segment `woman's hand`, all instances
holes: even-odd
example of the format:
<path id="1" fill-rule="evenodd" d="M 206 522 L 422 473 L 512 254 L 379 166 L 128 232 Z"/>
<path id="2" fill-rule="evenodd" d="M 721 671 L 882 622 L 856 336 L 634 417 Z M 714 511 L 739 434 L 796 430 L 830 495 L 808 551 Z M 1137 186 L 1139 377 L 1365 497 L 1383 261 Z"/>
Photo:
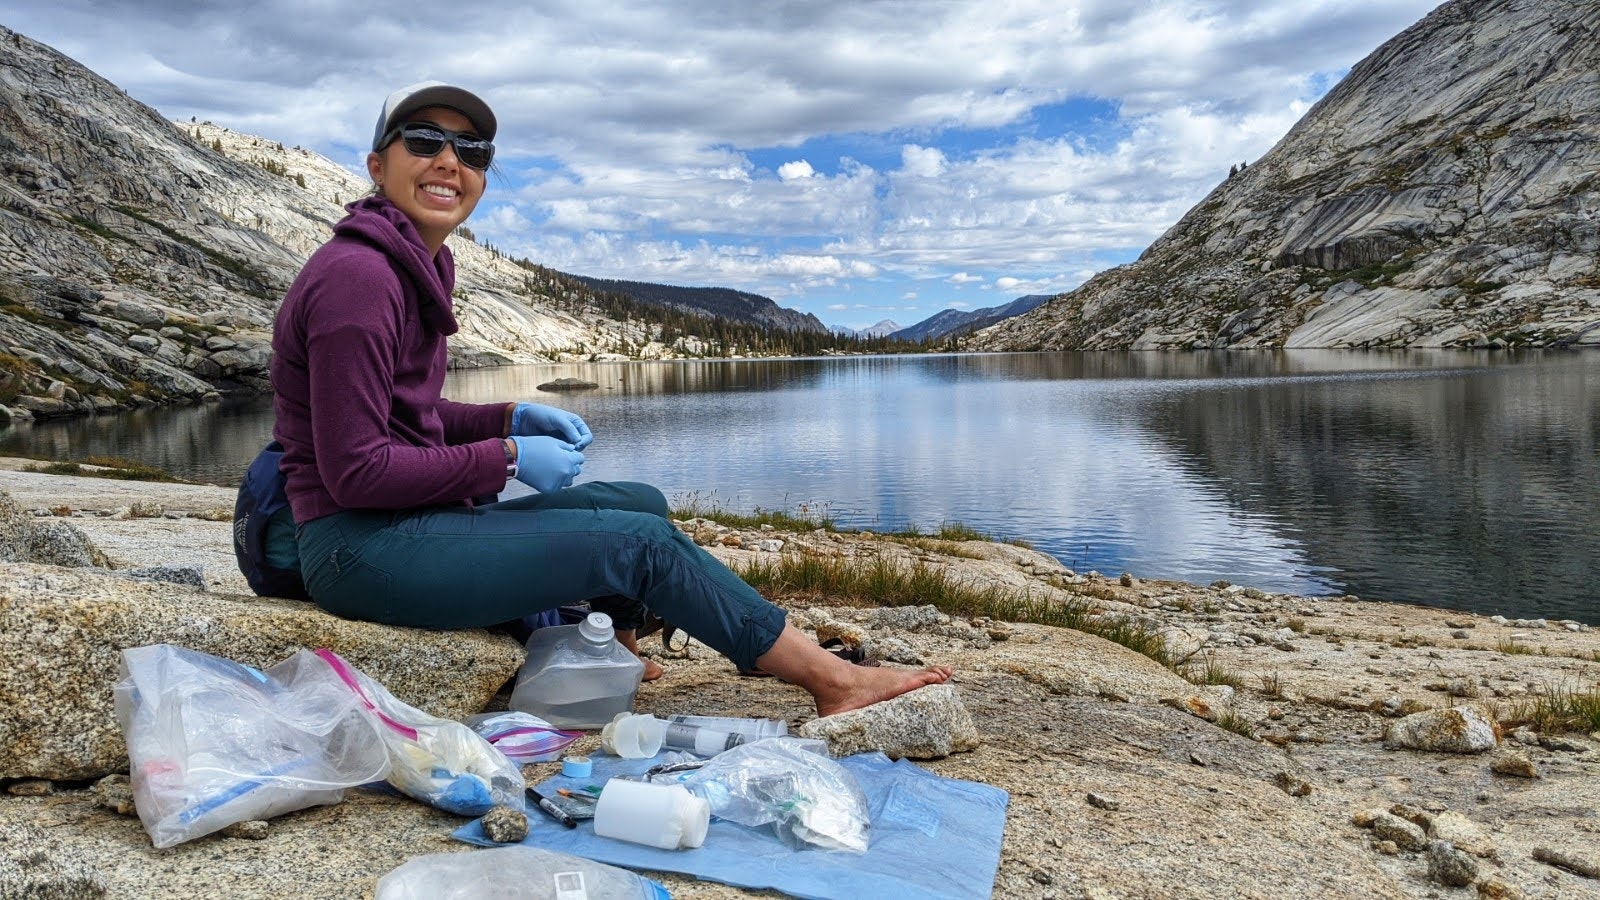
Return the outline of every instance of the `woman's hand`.
<path id="1" fill-rule="evenodd" d="M 515 444 L 517 470 L 516 479 L 542 493 L 552 493 L 570 485 L 580 472 L 585 456 L 572 444 L 551 436 L 513 436 L 508 439 Z"/>
<path id="2" fill-rule="evenodd" d="M 510 436 L 543 436 L 562 439 L 573 445 L 574 449 L 581 450 L 589 445 L 593 439 L 591 431 L 582 418 L 576 414 L 550 406 L 527 402 L 518 402 L 512 411 L 510 429 Z"/>

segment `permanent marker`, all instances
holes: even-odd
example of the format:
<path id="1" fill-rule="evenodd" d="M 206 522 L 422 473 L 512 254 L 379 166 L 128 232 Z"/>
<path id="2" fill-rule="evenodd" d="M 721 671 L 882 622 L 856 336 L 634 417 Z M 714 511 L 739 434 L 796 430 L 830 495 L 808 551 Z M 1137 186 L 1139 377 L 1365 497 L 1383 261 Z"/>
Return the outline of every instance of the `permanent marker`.
<path id="1" fill-rule="evenodd" d="M 577 821 L 548 798 L 542 795 L 534 787 L 527 787 L 526 792 L 527 796 L 533 801 L 537 807 L 569 829 L 577 827 Z"/>

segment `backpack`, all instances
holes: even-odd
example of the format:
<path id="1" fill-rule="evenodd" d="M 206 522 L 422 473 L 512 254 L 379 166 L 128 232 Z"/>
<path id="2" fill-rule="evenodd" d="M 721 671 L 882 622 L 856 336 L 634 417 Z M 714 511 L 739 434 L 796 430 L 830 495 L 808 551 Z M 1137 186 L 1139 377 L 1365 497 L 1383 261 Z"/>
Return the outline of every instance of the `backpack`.
<path id="1" fill-rule="evenodd" d="M 239 567 L 254 593 L 260 596 L 310 600 L 299 566 L 298 552 L 294 539 L 295 527 L 286 492 L 286 476 L 278 469 L 285 448 L 274 439 L 262 450 L 248 468 L 237 495 L 232 529 L 233 545 Z"/>

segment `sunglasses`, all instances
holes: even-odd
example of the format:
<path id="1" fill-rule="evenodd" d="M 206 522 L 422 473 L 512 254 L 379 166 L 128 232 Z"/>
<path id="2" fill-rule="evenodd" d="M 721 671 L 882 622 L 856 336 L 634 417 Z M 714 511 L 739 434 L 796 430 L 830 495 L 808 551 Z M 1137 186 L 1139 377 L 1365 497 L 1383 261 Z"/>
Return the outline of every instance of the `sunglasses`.
<path id="1" fill-rule="evenodd" d="M 411 123 L 396 128 L 387 133 L 379 149 L 386 147 L 398 137 L 408 152 L 414 156 L 432 158 L 441 153 L 447 143 L 451 145 L 457 158 L 462 164 L 477 170 L 486 170 L 492 161 L 495 149 L 493 143 L 470 133 L 451 131 L 429 123 Z"/>

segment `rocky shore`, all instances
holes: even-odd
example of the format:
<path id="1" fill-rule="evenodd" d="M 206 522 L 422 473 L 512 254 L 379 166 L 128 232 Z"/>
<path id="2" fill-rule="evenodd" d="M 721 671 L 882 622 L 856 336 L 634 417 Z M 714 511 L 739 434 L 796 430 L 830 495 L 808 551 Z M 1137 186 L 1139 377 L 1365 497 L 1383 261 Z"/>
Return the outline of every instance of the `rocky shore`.
<path id="1" fill-rule="evenodd" d="M 978 727 L 978 747 L 918 762 L 936 774 L 994 784 L 1011 794 L 995 897 L 1600 897 L 1600 733 L 1537 728 L 1531 711 L 1553 691 L 1593 692 L 1600 681 L 1600 632 L 1591 623 L 1524 621 L 1345 597 L 1300 598 L 1229 585 L 1207 586 L 1070 572 L 1050 557 L 1014 545 L 734 529 L 693 519 L 679 525 L 729 563 L 801 556 L 928 566 L 975 585 L 1006 587 L 1042 599 L 1091 601 L 1106 615 L 1159 629 L 1184 674 L 1095 635 L 1044 626 L 952 617 L 916 607 L 891 614 L 838 606 L 825 597 L 790 606 L 794 620 L 821 636 L 839 635 L 893 664 L 935 660 L 956 666 L 955 689 Z M 353 790 L 346 801 L 157 852 L 113 786 L 88 773 L 110 762 L 18 776 L 32 758 L 18 753 L 28 696 L 5 696 L 0 763 L 0 897 L 369 896 L 378 877 L 418 853 L 469 849 L 448 836 L 464 820 L 394 796 Z M 269 652 L 296 639 L 338 640 L 358 655 L 372 636 L 297 604 L 247 599 L 228 544 L 231 491 L 210 486 L 145 484 L 22 472 L 23 461 L 0 462 L 0 484 L 35 551 L 62 553 L 66 568 L 0 555 L 0 619 L 49 606 L 57 644 L 13 622 L 0 632 L 0 694 L 17 690 L 16 658 L 79 652 L 61 636 L 135 627 L 105 612 L 135 604 L 173 612 L 173 641 L 211 631 L 280 642 L 237 645 L 243 655 Z M 802 691 L 772 679 L 747 679 L 698 643 L 672 654 L 651 638 L 644 645 L 667 675 L 639 692 L 640 712 L 775 716 L 797 727 L 815 718 Z M 431 639 L 435 662 L 379 676 L 401 697 L 435 691 L 423 708 L 481 705 L 517 648 L 483 633 L 447 637 L 383 628 L 391 656 Z M 482 669 L 454 699 L 438 688 L 446 657 L 477 660 Z M 659 874 L 677 898 L 748 897 L 752 892 Z M 154 580 L 130 580 L 127 571 L 167 566 Z M 256 634 L 251 623 L 269 619 L 275 635 Z"/>

